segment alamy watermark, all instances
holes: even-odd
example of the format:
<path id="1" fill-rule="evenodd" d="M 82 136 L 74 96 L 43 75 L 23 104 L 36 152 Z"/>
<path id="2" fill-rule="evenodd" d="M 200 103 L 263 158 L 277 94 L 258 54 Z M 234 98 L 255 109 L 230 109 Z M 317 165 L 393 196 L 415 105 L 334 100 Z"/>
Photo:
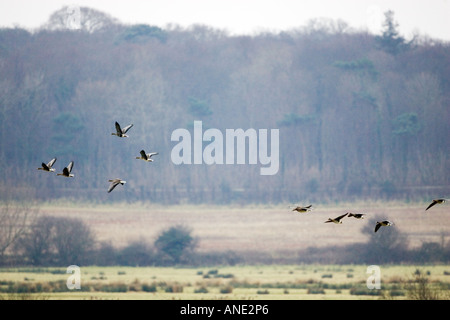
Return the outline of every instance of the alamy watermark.
<path id="1" fill-rule="evenodd" d="M 379 266 L 375 265 L 371 265 L 367 267 L 366 273 L 371 275 L 367 278 L 366 284 L 368 289 L 372 290 L 373 289 L 381 289 L 381 270 Z"/>
<path id="2" fill-rule="evenodd" d="M 205 164 L 209 165 L 216 164 L 246 164 L 246 158 L 248 158 L 248 164 L 252 165 L 261 164 L 260 175 L 274 175 L 278 173 L 279 167 L 279 129 L 270 129 L 270 147 L 268 142 L 269 134 L 268 129 L 261 129 L 257 130 L 252 128 L 246 130 L 240 129 L 226 129 L 224 134 L 219 129 L 209 128 L 203 132 L 203 126 L 202 121 L 194 121 L 193 138 L 190 132 L 186 129 L 180 128 L 173 131 L 171 137 L 171 141 L 179 142 L 173 147 L 171 154 L 172 163 L 177 165 L 184 164 Z M 204 148 L 203 144 L 204 142 L 209 142 Z"/>
<path id="3" fill-rule="evenodd" d="M 66 12 L 67 16 L 65 20 L 65 24 L 66 28 L 73 30 L 76 30 L 81 29 L 81 12 L 80 7 L 75 5 L 72 5 L 67 7 Z"/>
<path id="4" fill-rule="evenodd" d="M 80 269 L 81 268 L 76 265 L 71 265 L 67 267 L 66 273 L 71 274 L 68 278 L 66 282 L 66 285 L 69 290 L 73 290 L 75 289 L 80 290 L 81 288 L 81 274 Z"/>

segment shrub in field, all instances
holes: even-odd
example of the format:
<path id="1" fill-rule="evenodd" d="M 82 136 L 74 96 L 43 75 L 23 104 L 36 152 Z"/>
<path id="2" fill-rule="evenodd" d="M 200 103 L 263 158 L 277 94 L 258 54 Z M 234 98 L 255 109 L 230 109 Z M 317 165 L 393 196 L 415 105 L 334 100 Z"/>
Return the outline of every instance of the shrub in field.
<path id="1" fill-rule="evenodd" d="M 233 274 L 229 273 L 225 274 L 218 274 L 214 277 L 218 278 L 222 278 L 226 279 L 233 278 L 234 276 Z"/>
<path id="2" fill-rule="evenodd" d="M 155 264 L 155 259 L 156 261 L 155 255 L 150 247 L 145 243 L 141 241 L 137 241 L 130 244 L 121 250 L 117 255 L 117 264 L 124 266 L 143 266 Z"/>
<path id="3" fill-rule="evenodd" d="M 138 291 L 149 292 L 156 292 L 157 290 L 157 288 L 155 284 L 140 283 L 141 282 L 137 279 L 131 283 L 128 287 L 128 290 L 131 291 L 140 292 Z"/>
<path id="4" fill-rule="evenodd" d="M 220 272 L 216 269 L 212 269 L 214 270 L 209 270 L 204 276 L 203 274 L 203 278 L 207 279 L 208 278 L 214 277 L 215 278 L 222 278 L 226 279 L 233 278 L 234 276 L 234 275 L 230 273 L 224 274 L 218 273 Z"/>
<path id="5" fill-rule="evenodd" d="M 260 285 L 258 283 L 250 282 L 246 280 L 240 281 L 235 281 L 233 280 L 229 283 L 235 288 L 256 288 Z"/>
<path id="6" fill-rule="evenodd" d="M 199 288 L 194 290 L 194 293 L 207 293 L 209 292 L 207 288 L 203 286 Z"/>
<path id="7" fill-rule="evenodd" d="M 228 294 L 232 293 L 233 289 L 234 288 L 230 285 L 220 288 L 220 293 L 223 294 Z"/>
<path id="8" fill-rule="evenodd" d="M 260 294 L 269 294 L 269 292 L 266 288 L 265 290 L 257 290 L 257 292 L 255 293 Z"/>
<path id="9" fill-rule="evenodd" d="M 136 291 L 134 292 L 141 291 L 142 287 L 142 286 L 138 279 L 134 279 L 136 280 L 134 281 L 128 286 L 128 290 L 131 291 Z"/>
<path id="10" fill-rule="evenodd" d="M 99 291 L 108 292 L 128 292 L 128 287 L 125 283 L 119 282 L 110 284 L 106 285 L 103 285 Z"/>
<path id="11" fill-rule="evenodd" d="M 381 290 L 376 290 L 372 289 L 372 290 L 365 287 L 352 287 L 350 290 L 350 294 L 353 295 L 362 295 L 377 296 L 381 294 Z"/>
<path id="12" fill-rule="evenodd" d="M 144 283 L 143 285 L 142 283 L 142 291 L 147 292 L 156 292 L 157 290 L 157 288 L 155 284 L 148 284 Z"/>
<path id="13" fill-rule="evenodd" d="M 325 294 L 325 290 L 323 288 L 319 287 L 310 287 L 309 289 L 308 287 L 307 294 Z"/>
<path id="14" fill-rule="evenodd" d="M 168 293 L 179 293 L 183 292 L 183 286 L 179 284 L 172 284 L 165 287 L 164 291 Z"/>
<path id="15" fill-rule="evenodd" d="M 405 292 L 403 290 L 399 289 L 391 289 L 389 292 L 390 296 L 393 297 L 401 296 L 405 296 Z"/>
<path id="16" fill-rule="evenodd" d="M 191 231 L 187 228 L 183 226 L 175 226 L 163 231 L 158 237 L 154 244 L 160 253 L 164 254 L 171 259 L 172 263 L 176 264 L 180 263 L 183 256 L 188 252 L 192 251 L 195 247 L 196 243 L 195 239 L 191 235 Z"/>

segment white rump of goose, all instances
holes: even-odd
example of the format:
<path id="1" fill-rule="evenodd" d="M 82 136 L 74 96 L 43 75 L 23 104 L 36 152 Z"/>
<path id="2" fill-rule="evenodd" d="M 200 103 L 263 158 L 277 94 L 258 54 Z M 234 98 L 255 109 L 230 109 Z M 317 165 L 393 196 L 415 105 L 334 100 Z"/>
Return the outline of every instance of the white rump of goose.
<path id="1" fill-rule="evenodd" d="M 41 170 L 50 172 L 54 172 L 55 170 L 55 169 L 51 167 L 53 166 L 57 159 L 56 157 L 52 159 L 47 163 L 48 164 L 42 163 L 42 167 L 36 168 L 39 170 Z"/>
<path id="2" fill-rule="evenodd" d="M 123 185 L 127 182 L 126 181 L 116 178 L 118 179 L 112 179 L 108 180 L 110 183 L 111 181 L 111 183 L 108 189 L 108 193 L 109 193 L 119 184 Z"/>
<path id="3" fill-rule="evenodd" d="M 141 156 L 140 157 L 136 157 L 136 159 L 140 159 L 148 162 L 152 162 L 155 160 L 151 159 L 152 156 L 160 154 L 157 152 L 147 153 L 143 150 L 141 150 L 140 153 Z"/>
<path id="4" fill-rule="evenodd" d="M 62 173 L 58 173 L 57 175 L 59 176 L 70 177 L 74 177 L 73 173 L 72 175 L 71 173 L 74 163 L 72 160 L 68 165 L 68 166 L 64 168 Z"/>
<path id="5" fill-rule="evenodd" d="M 115 135 L 119 137 L 128 137 L 128 135 L 126 135 L 127 131 L 134 125 L 132 124 L 131 124 L 127 126 L 122 129 L 119 123 L 116 120 L 115 124 L 116 132 L 112 133 L 111 134 L 111 135 Z"/>

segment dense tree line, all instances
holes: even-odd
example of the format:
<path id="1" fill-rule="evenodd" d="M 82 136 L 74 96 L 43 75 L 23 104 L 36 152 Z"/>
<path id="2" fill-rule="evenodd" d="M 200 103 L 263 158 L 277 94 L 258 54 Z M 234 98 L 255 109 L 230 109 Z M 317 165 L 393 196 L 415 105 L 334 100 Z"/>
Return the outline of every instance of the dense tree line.
<path id="1" fill-rule="evenodd" d="M 249 36 L 230 36 L 224 31 L 204 26 L 158 28 L 150 25 L 126 25 L 100 12 L 82 7 L 82 29 L 65 29 L 63 9 L 52 16 L 47 24 L 33 32 L 18 28 L 0 30 L 0 191 L 15 189 L 39 199 L 67 198 L 96 201 L 151 201 L 167 203 L 198 202 L 227 203 L 231 201 L 279 202 L 306 199 L 352 199 L 356 197 L 426 197 L 447 192 L 450 186 L 448 123 L 450 116 L 450 43 L 422 37 L 407 41 L 398 34 L 393 14 L 388 12 L 382 35 L 376 36 L 365 31 L 352 29 L 340 21 L 315 20 L 306 26 L 278 33 L 262 33 Z M 202 121 L 204 129 L 280 129 L 279 172 L 272 176 L 259 175 L 260 165 L 175 165 L 170 158 L 172 148 L 171 133 L 179 127 L 192 131 L 194 120 Z M 53 157 L 58 157 L 55 167 L 58 172 L 73 159 L 75 178 L 67 179 L 36 171 L 37 166 Z M 128 139 L 119 139 L 111 135 L 115 120 L 124 125 L 134 123 Z M 160 152 L 154 163 L 146 163 L 135 159 L 141 149 Z M 108 179 L 118 177 L 127 180 L 126 186 L 107 195 Z"/>

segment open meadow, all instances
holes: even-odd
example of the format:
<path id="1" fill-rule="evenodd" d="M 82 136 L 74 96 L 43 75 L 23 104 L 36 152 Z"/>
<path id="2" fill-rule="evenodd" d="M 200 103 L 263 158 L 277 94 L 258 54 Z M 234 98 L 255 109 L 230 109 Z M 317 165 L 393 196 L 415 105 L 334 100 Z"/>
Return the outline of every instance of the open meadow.
<path id="1" fill-rule="evenodd" d="M 446 242 L 450 231 L 447 205 L 439 205 L 425 212 L 427 203 L 369 202 L 318 205 L 309 213 L 294 213 L 288 205 L 272 206 L 168 206 L 141 204 L 94 205 L 56 204 L 47 204 L 39 206 L 39 215 L 79 218 L 91 228 L 98 241 L 107 242 L 118 248 L 123 247 L 134 241 L 153 243 L 161 231 L 175 225 L 188 226 L 198 241 L 196 251 L 205 253 L 212 252 L 247 252 L 260 253 L 281 257 L 309 248 L 330 248 L 368 241 L 367 225 L 372 217 L 379 217 L 393 221 L 392 231 L 398 230 L 407 237 L 409 247 L 416 247 L 425 242 Z M 281 264 L 221 265 L 186 267 L 174 267 L 80 266 L 81 289 L 68 290 L 66 283 L 69 276 L 65 271 L 68 266 L 5 268 L 0 269 L 0 294 L 2 299 L 217 299 L 247 300 L 338 299 L 409 299 L 407 287 L 418 275 L 426 276 L 426 282 L 439 293 L 439 298 L 449 299 L 450 285 L 450 265 L 379 265 L 381 289 L 371 289 L 367 288 L 368 265 L 298 264 Z M 366 218 L 361 220 L 346 217 L 340 225 L 324 223 L 329 217 L 335 217 L 347 212 L 366 213 Z"/>
<path id="2" fill-rule="evenodd" d="M 450 235 L 449 204 L 438 205 L 425 212 L 428 202 L 412 203 L 377 201 L 379 202 L 366 202 L 313 205 L 314 209 L 307 213 L 297 213 L 291 209 L 289 204 L 273 205 L 224 206 L 188 205 L 167 206 L 152 204 L 141 204 L 91 205 L 59 204 L 41 205 L 39 214 L 60 217 L 79 218 L 93 230 L 98 241 L 106 241 L 117 247 L 122 247 L 134 241 L 153 243 L 161 231 L 176 225 L 182 225 L 189 228 L 198 241 L 197 250 L 201 252 L 216 251 L 254 251 L 275 254 L 305 249 L 309 247 L 343 246 L 350 244 L 366 242 L 370 236 L 362 230 L 372 218 L 388 219 L 396 224 L 392 227 L 407 236 L 409 245 L 414 248 L 425 242 L 440 242 Z M 328 219 L 336 217 L 347 212 L 366 213 L 366 218 L 362 220 L 346 218 L 341 225 L 323 223 Z M 371 231 L 376 226 L 370 226 Z"/>
<path id="3" fill-rule="evenodd" d="M 450 277 L 450 266 L 380 266 L 380 289 L 375 288 L 369 289 L 367 285 L 368 279 L 373 273 L 365 265 L 260 265 L 256 266 L 234 266 L 194 268 L 156 267 L 98 267 L 92 266 L 80 268 L 80 289 L 69 290 L 66 283 L 70 276 L 64 268 L 0 268 L 0 299 L 56 299 L 60 300 L 97 299 L 129 299 L 166 300 L 170 299 L 203 300 L 328 300 L 409 299 L 407 286 L 419 272 L 425 275 L 430 285 L 439 292 L 440 298 L 449 299 Z"/>

